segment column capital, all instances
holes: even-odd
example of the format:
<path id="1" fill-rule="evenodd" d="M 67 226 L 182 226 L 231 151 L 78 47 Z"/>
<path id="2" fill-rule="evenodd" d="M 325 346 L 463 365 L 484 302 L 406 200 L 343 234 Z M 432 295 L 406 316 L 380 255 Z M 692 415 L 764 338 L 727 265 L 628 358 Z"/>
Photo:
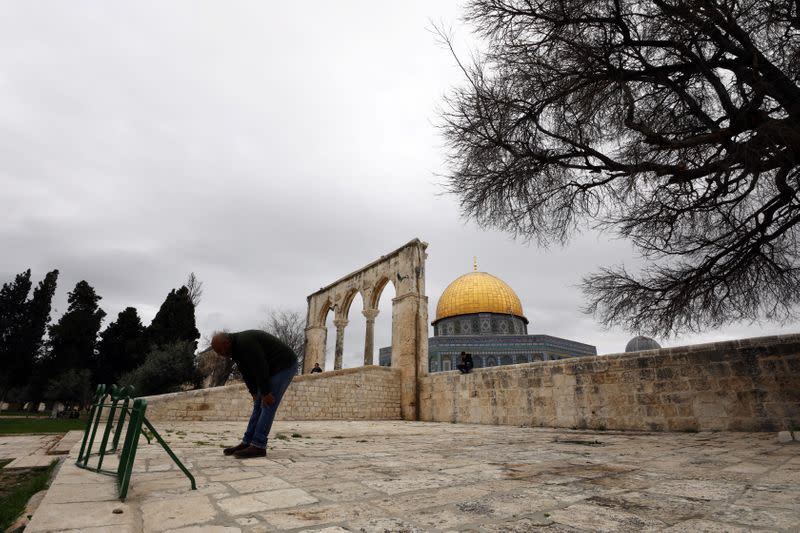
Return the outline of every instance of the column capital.
<path id="1" fill-rule="evenodd" d="M 314 326 L 309 326 L 305 328 L 305 330 L 306 332 L 318 330 L 325 330 L 327 329 L 325 325 L 316 325 Z"/>
<path id="2" fill-rule="evenodd" d="M 341 329 L 347 326 L 349 322 L 347 319 L 334 319 L 333 323 L 337 329 Z"/>
<path id="3" fill-rule="evenodd" d="M 366 310 L 362 310 L 362 313 L 368 321 L 374 321 L 376 317 L 377 317 L 379 313 L 379 309 L 364 309 Z"/>

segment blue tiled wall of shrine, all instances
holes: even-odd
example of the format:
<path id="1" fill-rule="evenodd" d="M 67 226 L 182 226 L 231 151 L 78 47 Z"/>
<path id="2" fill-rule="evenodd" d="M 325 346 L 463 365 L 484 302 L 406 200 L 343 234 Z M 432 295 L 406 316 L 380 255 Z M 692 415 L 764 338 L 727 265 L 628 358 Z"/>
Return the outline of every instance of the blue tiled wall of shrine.
<path id="1" fill-rule="evenodd" d="M 429 372 L 453 370 L 460 361 L 460 353 L 464 351 L 472 354 L 474 363 L 477 368 L 566 358 L 597 355 L 595 346 L 548 335 L 490 335 L 444 335 L 429 338 Z M 379 349 L 379 364 L 383 366 L 391 366 L 391 346 Z"/>

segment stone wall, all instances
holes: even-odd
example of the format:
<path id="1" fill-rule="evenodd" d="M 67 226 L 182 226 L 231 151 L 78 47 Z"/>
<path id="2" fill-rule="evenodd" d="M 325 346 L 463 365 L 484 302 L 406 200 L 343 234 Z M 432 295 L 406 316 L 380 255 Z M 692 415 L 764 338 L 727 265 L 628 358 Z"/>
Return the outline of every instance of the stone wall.
<path id="1" fill-rule="evenodd" d="M 765 337 L 630 353 L 478 369 L 466 375 L 455 372 L 436 373 L 420 379 L 421 420 L 579 428 L 645 430 L 774 430 L 800 426 L 800 334 L 777 337 Z"/>
<path id="2" fill-rule="evenodd" d="M 455 372 L 441 372 L 419 378 L 420 419 L 426 421 L 578 428 L 672 431 L 714 430 L 781 430 L 800 427 L 800 335 L 757 338 L 630 353 L 540 362 L 479 369 L 465 375 Z M 295 377 L 277 415 L 284 420 L 330 419 L 401 419 L 401 372 L 396 368 L 369 366 Z M 149 397 L 148 417 L 152 420 L 215 420 L 244 419 L 250 415 L 251 401 L 243 384 Z"/>
<path id="3" fill-rule="evenodd" d="M 400 373 L 397 369 L 374 366 L 367 366 L 295 377 L 285 395 L 276 417 L 280 420 L 340 419 L 368 419 L 373 420 L 400 419 Z M 148 397 L 147 418 L 156 421 L 181 420 L 225 420 L 249 418 L 252 408 L 252 400 L 244 384 L 226 386 Z"/>

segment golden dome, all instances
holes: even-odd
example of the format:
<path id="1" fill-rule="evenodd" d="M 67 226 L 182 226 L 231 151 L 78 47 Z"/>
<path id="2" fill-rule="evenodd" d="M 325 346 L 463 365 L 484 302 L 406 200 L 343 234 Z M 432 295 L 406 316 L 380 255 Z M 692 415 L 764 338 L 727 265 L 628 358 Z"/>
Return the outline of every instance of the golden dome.
<path id="1" fill-rule="evenodd" d="M 521 303 L 514 291 L 504 282 L 493 275 L 483 272 L 470 272 L 454 280 L 444 291 L 438 302 L 435 322 L 448 317 L 467 314 L 482 313 L 489 313 L 510 314 L 523 318 L 527 324 L 527 320 L 523 315 Z"/>

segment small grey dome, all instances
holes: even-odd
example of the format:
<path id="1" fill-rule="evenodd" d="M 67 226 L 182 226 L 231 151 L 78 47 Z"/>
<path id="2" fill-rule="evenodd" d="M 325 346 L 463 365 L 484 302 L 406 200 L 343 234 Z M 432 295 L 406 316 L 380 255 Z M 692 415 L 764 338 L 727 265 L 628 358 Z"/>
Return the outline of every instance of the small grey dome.
<path id="1" fill-rule="evenodd" d="M 625 348 L 625 352 L 633 352 L 656 349 L 660 349 L 662 347 L 653 339 L 648 337 L 642 336 L 636 336 L 630 340 L 627 344 Z"/>

